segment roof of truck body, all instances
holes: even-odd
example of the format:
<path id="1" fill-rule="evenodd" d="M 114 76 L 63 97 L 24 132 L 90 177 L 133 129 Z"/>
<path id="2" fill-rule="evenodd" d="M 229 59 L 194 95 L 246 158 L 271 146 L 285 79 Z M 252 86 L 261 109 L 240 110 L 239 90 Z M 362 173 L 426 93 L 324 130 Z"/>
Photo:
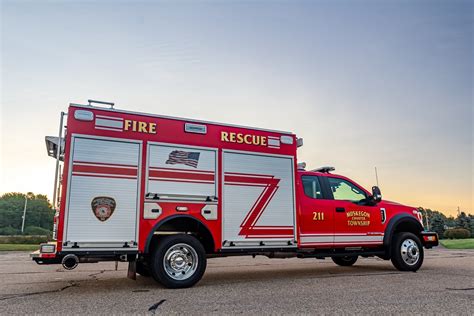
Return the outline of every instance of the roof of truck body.
<path id="1" fill-rule="evenodd" d="M 209 121 L 179 117 L 168 116 L 164 115 L 159 115 L 148 113 L 130 111 L 112 108 L 108 108 L 82 104 L 70 103 L 69 106 L 71 107 L 88 108 L 86 109 L 105 111 L 119 113 L 138 115 L 150 117 L 182 121 L 196 123 L 211 124 L 223 126 L 234 127 L 255 130 L 277 133 L 288 135 L 294 135 L 294 133 L 286 131 L 275 130 L 241 125 L 231 124 Z"/>

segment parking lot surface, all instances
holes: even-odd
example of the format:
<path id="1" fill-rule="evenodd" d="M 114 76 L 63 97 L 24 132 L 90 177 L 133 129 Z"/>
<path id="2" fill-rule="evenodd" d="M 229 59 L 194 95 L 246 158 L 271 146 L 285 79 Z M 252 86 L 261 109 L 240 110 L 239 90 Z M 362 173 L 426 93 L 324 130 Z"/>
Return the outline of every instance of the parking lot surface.
<path id="1" fill-rule="evenodd" d="M 474 250 L 450 250 L 439 248 L 425 251 L 425 263 L 418 272 L 400 272 L 394 269 L 390 262 L 375 258 L 361 259 L 352 267 L 338 267 L 331 260 L 303 259 L 269 259 L 265 257 L 233 257 L 209 259 L 207 270 L 202 281 L 192 288 L 175 290 L 165 289 L 149 278 L 138 276 L 136 281 L 126 278 L 127 263 L 119 263 L 117 272 L 114 262 L 80 264 L 74 271 L 66 271 L 59 265 L 40 266 L 31 261 L 26 252 L 10 252 L 0 253 L 0 315 L 21 314 L 201 314 L 376 314 L 383 313 L 474 314 Z"/>

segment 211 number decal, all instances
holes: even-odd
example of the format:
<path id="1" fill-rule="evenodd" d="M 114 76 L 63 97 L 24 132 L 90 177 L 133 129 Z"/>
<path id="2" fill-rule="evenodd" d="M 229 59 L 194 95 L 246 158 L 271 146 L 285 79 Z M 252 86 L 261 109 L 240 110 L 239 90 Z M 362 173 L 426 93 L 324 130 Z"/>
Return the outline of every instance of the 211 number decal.
<path id="1" fill-rule="evenodd" d="M 322 212 L 313 212 L 313 220 L 316 221 L 323 221 L 324 219 L 324 213 Z"/>

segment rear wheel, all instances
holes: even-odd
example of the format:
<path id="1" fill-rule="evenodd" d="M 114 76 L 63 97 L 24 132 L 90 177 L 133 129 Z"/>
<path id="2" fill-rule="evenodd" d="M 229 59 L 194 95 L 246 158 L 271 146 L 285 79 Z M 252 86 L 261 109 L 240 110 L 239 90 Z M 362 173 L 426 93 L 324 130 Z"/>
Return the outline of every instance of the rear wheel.
<path id="1" fill-rule="evenodd" d="M 423 246 L 422 245 L 419 238 L 415 234 L 407 232 L 400 232 L 402 233 L 397 233 L 394 237 L 391 250 L 391 259 L 392 263 L 398 270 L 403 271 L 411 271 L 415 272 L 420 268 L 423 262 L 424 256 Z"/>
<path id="2" fill-rule="evenodd" d="M 352 266 L 357 261 L 358 257 L 359 256 L 346 256 L 342 257 L 332 257 L 333 262 L 340 266 Z"/>
<path id="3" fill-rule="evenodd" d="M 205 251 L 202 245 L 195 237 L 188 235 L 181 234 L 177 235 L 166 236 L 160 239 L 156 248 L 152 256 L 151 265 L 151 272 L 154 279 L 169 288 L 183 288 L 190 287 L 197 283 L 202 277 L 205 271 L 207 262 Z"/>

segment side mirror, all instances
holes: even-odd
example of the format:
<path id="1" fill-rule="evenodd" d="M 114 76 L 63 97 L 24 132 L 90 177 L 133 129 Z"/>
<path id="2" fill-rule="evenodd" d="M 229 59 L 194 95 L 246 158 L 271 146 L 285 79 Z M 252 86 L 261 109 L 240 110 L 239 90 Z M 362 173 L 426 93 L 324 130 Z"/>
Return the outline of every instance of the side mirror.
<path id="1" fill-rule="evenodd" d="M 379 187 L 375 186 L 373 186 L 372 189 L 372 194 L 371 199 L 374 203 L 378 203 L 381 202 L 382 198 L 382 195 L 380 190 Z"/>

